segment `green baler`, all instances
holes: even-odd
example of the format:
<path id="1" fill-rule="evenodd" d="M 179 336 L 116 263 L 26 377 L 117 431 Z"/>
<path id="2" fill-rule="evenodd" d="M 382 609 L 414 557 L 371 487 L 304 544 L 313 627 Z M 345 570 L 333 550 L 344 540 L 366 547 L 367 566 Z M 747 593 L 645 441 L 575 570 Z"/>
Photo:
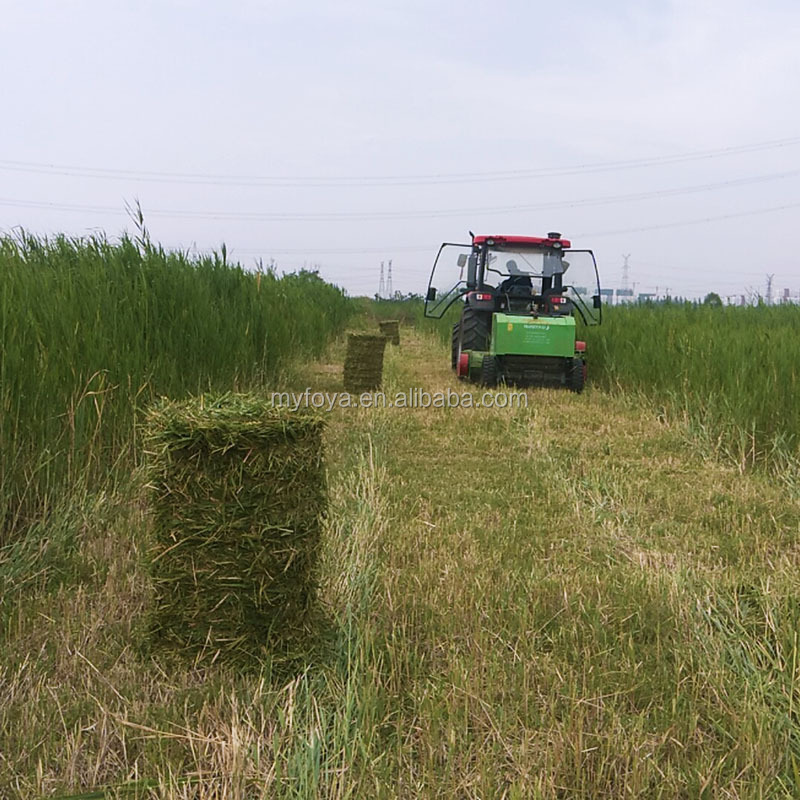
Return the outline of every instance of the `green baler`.
<path id="1" fill-rule="evenodd" d="M 583 391 L 586 376 L 585 343 L 576 338 L 576 316 L 586 324 L 599 324 L 601 320 L 600 290 L 596 263 L 591 250 L 571 250 L 570 242 L 551 232 L 546 238 L 513 236 L 473 236 L 471 245 L 445 243 L 440 248 L 429 282 L 425 306 L 425 316 L 440 318 L 457 300 L 462 302 L 460 318 L 453 328 L 452 365 L 459 377 L 493 387 L 499 381 L 528 386 L 565 386 L 577 392 Z M 452 269 L 458 270 L 458 279 L 449 291 L 440 294 L 433 284 L 436 277 Z"/>

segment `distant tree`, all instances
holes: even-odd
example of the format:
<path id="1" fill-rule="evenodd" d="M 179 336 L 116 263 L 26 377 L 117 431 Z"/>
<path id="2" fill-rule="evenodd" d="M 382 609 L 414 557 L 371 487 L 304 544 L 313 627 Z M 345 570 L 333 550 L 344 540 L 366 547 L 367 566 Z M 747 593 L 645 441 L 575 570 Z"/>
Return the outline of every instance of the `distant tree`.
<path id="1" fill-rule="evenodd" d="M 713 292 L 709 292 L 705 297 L 703 301 L 704 305 L 712 307 L 720 307 L 723 305 L 722 301 L 720 297 L 717 293 Z"/>

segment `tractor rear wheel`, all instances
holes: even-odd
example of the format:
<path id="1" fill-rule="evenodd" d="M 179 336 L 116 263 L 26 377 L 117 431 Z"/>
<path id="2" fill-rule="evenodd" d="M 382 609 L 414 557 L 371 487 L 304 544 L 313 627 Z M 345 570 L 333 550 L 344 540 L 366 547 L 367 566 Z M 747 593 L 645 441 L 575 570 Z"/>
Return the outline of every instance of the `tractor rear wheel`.
<path id="1" fill-rule="evenodd" d="M 453 370 L 456 370 L 457 366 L 459 346 L 460 326 L 460 322 L 458 322 L 453 325 L 452 332 L 451 361 L 451 366 Z"/>
<path id="2" fill-rule="evenodd" d="M 498 372 L 497 359 L 493 356 L 488 354 L 483 356 L 481 366 L 481 372 L 480 381 L 481 385 L 488 387 L 496 387 L 498 380 Z"/>
<path id="3" fill-rule="evenodd" d="M 468 306 L 464 308 L 459 326 L 460 332 L 460 350 L 479 351 L 487 351 L 489 342 L 491 313 L 483 312 L 477 312 Z"/>
<path id="4" fill-rule="evenodd" d="M 567 383 L 569 389 L 576 393 L 580 393 L 584 388 L 585 384 L 586 366 L 584 360 L 579 358 L 573 358 L 568 368 Z"/>

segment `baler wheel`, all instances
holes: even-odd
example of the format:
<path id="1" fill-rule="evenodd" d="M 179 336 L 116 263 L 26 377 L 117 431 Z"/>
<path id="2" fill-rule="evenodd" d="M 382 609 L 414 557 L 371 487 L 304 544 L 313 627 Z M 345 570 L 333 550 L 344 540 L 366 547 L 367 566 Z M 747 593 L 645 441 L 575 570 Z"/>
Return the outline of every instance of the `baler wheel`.
<path id="1" fill-rule="evenodd" d="M 488 354 L 483 356 L 481 364 L 481 377 L 480 382 L 483 386 L 490 387 L 496 387 L 498 380 L 498 370 L 497 359 L 493 356 Z"/>
<path id="2" fill-rule="evenodd" d="M 586 365 L 583 359 L 577 358 L 573 358 L 569 369 L 569 373 L 567 377 L 568 388 L 575 393 L 580 393 L 584 390 L 586 375 Z"/>

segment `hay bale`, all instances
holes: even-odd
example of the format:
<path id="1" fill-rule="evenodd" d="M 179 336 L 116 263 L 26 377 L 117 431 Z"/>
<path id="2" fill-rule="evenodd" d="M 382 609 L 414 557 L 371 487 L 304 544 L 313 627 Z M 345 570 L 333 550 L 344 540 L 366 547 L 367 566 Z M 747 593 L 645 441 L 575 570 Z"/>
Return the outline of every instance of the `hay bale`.
<path id="1" fill-rule="evenodd" d="M 384 320 L 379 322 L 379 326 L 381 333 L 389 339 L 393 345 L 400 345 L 399 324 L 399 320 Z"/>
<path id="2" fill-rule="evenodd" d="M 350 333 L 348 336 L 343 378 L 345 391 L 353 393 L 359 393 L 379 388 L 382 381 L 383 359 L 387 338 L 382 335 L 358 333 Z"/>
<path id="3" fill-rule="evenodd" d="M 252 396 L 228 394 L 215 398 L 196 398 L 184 403 L 165 402 L 150 411 L 147 419 L 146 450 L 153 521 L 151 541 L 147 554 L 155 596 L 150 628 L 151 642 L 197 661 L 222 659 L 241 665 L 256 664 L 268 649 L 274 654 L 310 649 L 312 611 L 316 592 L 315 572 L 321 525 L 326 502 L 321 438 L 323 423 L 319 419 L 272 407 L 266 400 Z"/>

